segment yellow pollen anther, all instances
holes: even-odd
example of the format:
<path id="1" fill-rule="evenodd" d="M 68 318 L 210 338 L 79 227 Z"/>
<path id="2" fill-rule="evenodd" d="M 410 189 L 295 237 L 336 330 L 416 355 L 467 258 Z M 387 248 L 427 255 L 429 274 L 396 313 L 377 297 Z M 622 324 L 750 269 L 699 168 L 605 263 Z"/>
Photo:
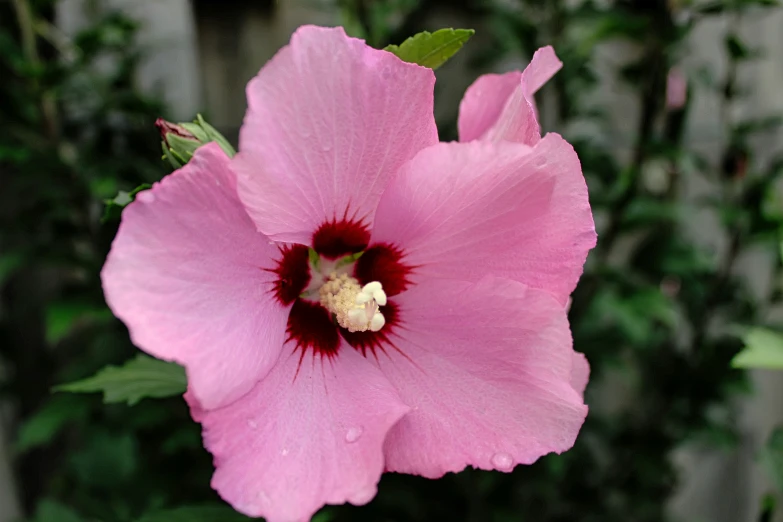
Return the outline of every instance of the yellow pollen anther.
<path id="1" fill-rule="evenodd" d="M 339 325 L 351 332 L 378 331 L 385 325 L 385 319 L 379 310 L 379 306 L 384 306 L 388 299 L 380 283 L 375 281 L 361 287 L 356 279 L 345 274 L 338 275 L 333 272 L 319 290 L 320 303 L 334 315 Z"/>

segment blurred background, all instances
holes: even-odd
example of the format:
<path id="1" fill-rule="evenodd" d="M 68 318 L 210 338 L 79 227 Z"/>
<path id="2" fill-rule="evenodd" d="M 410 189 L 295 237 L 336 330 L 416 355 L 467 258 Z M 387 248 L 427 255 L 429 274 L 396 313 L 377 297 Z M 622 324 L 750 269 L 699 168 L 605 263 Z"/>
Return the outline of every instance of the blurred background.
<path id="1" fill-rule="evenodd" d="M 456 138 L 457 106 L 466 87 L 481 73 L 523 69 L 535 49 L 551 43 L 566 66 L 537 97 L 544 129 L 561 133 L 577 147 L 587 179 L 600 237 L 569 310 L 577 350 L 586 353 L 593 370 L 586 397 L 591 412 L 574 449 L 507 474 L 468 471 L 436 481 L 398 475 L 384 476 L 376 499 L 366 507 L 326 507 L 317 521 L 412 522 L 769 522 L 783 519 L 774 501 L 783 498 L 783 433 L 772 430 L 783 422 L 783 372 L 734 370 L 730 361 L 742 349 L 749 327 L 768 327 L 770 336 L 782 325 L 783 278 L 779 232 L 783 223 L 783 87 L 783 8 L 765 0 L 0 0 L 0 522 L 227 522 L 244 519 L 224 509 L 209 487 L 211 461 L 181 399 L 145 400 L 135 406 L 103 405 L 99 396 L 50 394 L 51 386 L 90 375 L 108 363 L 122 363 L 135 353 L 124 328 L 104 306 L 98 275 L 118 222 L 101 222 L 105 199 L 167 174 L 154 121 L 158 116 L 189 122 L 199 111 L 234 143 L 245 108 L 244 85 L 301 24 L 341 25 L 378 48 L 420 32 L 445 27 L 473 27 L 477 33 L 461 52 L 437 72 L 436 115 L 443 141 Z"/>

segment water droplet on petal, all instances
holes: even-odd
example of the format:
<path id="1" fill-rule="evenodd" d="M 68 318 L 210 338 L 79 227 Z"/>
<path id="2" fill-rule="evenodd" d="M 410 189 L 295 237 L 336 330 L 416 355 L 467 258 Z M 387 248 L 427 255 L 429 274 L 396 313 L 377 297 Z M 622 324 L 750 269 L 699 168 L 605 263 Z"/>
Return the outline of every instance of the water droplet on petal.
<path id="1" fill-rule="evenodd" d="M 254 420 L 248 420 L 247 423 L 248 427 L 254 430 L 257 429 L 258 425 Z"/>
<path id="2" fill-rule="evenodd" d="M 499 470 L 506 471 L 512 469 L 514 463 L 512 458 L 509 454 L 500 452 L 502 453 L 497 453 L 492 456 L 491 461 L 492 465 Z"/>
<path id="3" fill-rule="evenodd" d="M 284 448 L 283 450 L 282 448 L 281 455 L 283 456 L 287 456 L 289 454 L 289 450 Z"/>
<path id="4" fill-rule="evenodd" d="M 347 431 L 346 436 L 346 442 L 353 443 L 357 441 L 361 436 L 364 430 L 360 427 L 352 427 Z"/>

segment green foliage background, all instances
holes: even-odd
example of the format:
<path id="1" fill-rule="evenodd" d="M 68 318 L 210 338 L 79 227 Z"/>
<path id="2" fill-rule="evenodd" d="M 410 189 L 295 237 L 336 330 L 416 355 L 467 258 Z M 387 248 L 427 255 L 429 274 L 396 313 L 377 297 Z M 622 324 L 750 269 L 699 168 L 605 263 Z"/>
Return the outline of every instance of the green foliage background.
<path id="1" fill-rule="evenodd" d="M 743 345 L 735 330 L 719 326 L 760 324 L 781 296 L 777 286 L 770 299 L 754 297 L 733 269 L 738 256 L 751 246 L 777 252 L 783 211 L 774 186 L 783 169 L 783 157 L 760 163 L 753 155 L 752 138 L 778 128 L 776 114 L 762 120 L 724 121 L 726 136 L 720 157 L 705 157 L 683 138 L 691 100 L 708 92 L 719 95 L 724 113 L 743 96 L 737 70 L 764 50 L 749 49 L 737 33 L 738 22 L 751 11 L 775 8 L 770 0 L 723 0 L 712 2 L 629 0 L 566 2 L 562 0 L 344 0 L 335 3 L 348 30 L 377 47 L 398 44 L 419 31 L 438 29 L 423 23 L 445 6 L 474 23 L 480 35 L 463 50 L 476 76 L 513 54 L 529 55 L 539 46 L 553 43 L 565 66 L 543 93 L 552 103 L 541 104 L 543 120 L 574 143 L 582 161 L 599 227 L 599 245 L 590 258 L 570 312 L 576 348 L 588 355 L 594 373 L 587 397 L 593 409 L 574 449 L 507 474 L 468 471 L 436 481 L 394 474 L 383 477 L 377 498 L 366 507 L 328 507 L 319 516 L 321 521 L 422 522 L 436 520 L 475 522 L 656 522 L 668 520 L 664 509 L 679 481 L 670 457 L 674 449 L 695 440 L 730 446 L 736 439 L 729 399 L 747 390 L 744 374 L 728 364 Z M 104 306 L 98 275 L 118 223 L 101 223 L 104 200 L 166 174 L 153 122 L 166 109 L 134 88 L 134 72 L 141 55 L 136 42 L 137 24 L 123 15 L 97 12 L 90 27 L 69 40 L 52 25 L 55 0 L 0 0 L 0 290 L 0 393 L 14 405 L 20 421 L 14 443 L 15 467 L 28 520 L 39 522 L 155 522 L 243 520 L 222 506 L 209 487 L 211 461 L 181 399 L 144 400 L 135 405 L 102 404 L 99 396 L 51 395 L 50 387 L 94 374 L 105 365 L 122 363 L 136 354 L 123 327 Z M 636 58 L 614 72 L 636 95 L 640 110 L 629 159 L 620 162 L 603 134 L 613 107 L 590 102 L 597 85 L 597 44 L 617 39 L 637 48 Z M 678 110 L 665 106 L 666 77 L 686 51 L 685 40 L 694 27 L 717 15 L 729 19 L 722 44 L 729 65 L 723 78 L 710 71 L 689 77 L 689 102 Z M 729 246 L 725 253 L 706 252 L 692 240 L 684 225 L 702 208 L 719 215 Z M 621 380 L 626 400 L 614 408 L 602 408 L 599 390 L 608 379 Z M 682 188 L 691 176 L 711 185 L 715 196 L 694 202 L 683 199 Z M 649 166 L 658 166 L 668 182 L 663 190 L 653 191 L 642 181 Z M 439 122 L 442 137 L 455 137 L 455 120 Z M 589 124 L 590 133 L 572 131 L 576 122 Z"/>

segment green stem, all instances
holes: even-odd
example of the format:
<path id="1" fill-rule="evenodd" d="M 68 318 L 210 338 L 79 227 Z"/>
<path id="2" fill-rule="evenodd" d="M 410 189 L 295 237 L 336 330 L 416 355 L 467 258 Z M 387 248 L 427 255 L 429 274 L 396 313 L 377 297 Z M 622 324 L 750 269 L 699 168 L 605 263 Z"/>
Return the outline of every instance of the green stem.
<path id="1" fill-rule="evenodd" d="M 37 45 L 36 24 L 29 0 L 12 0 L 22 41 L 22 48 L 25 59 L 37 69 L 42 65 Z M 58 136 L 57 113 L 56 101 L 52 93 L 41 92 L 41 85 L 37 78 L 33 78 L 29 81 L 34 92 L 40 92 L 40 106 L 46 134 L 51 141 L 56 141 Z"/>
<path id="2" fill-rule="evenodd" d="M 40 63 L 37 47 L 32 13 L 28 0 L 12 0 L 16 14 L 22 41 L 23 53 L 26 60 L 36 65 Z"/>

